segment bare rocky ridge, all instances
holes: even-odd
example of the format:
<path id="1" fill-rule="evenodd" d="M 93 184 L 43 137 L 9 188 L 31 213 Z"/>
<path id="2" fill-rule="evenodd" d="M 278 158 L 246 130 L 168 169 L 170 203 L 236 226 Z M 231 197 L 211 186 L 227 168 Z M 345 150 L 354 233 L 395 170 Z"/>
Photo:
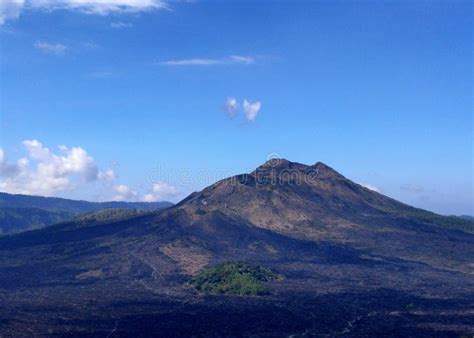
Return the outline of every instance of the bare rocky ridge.
<path id="1" fill-rule="evenodd" d="M 250 173 L 228 178 L 190 196 L 177 205 L 165 210 L 106 222 L 75 221 L 0 239 L 0 335 L 69 334 L 126 336 L 135 335 L 179 335 L 256 336 L 306 334 L 317 335 L 377 335 L 384 334 L 421 336 L 474 334 L 473 291 L 474 234 L 452 228 L 465 228 L 465 223 L 408 206 L 356 184 L 322 163 L 309 166 L 282 160 L 271 160 Z M 188 283 L 192 277 L 207 268 L 226 261 L 242 261 L 268 268 L 284 278 L 266 284 L 269 295 L 258 297 L 209 296 L 198 293 Z"/>

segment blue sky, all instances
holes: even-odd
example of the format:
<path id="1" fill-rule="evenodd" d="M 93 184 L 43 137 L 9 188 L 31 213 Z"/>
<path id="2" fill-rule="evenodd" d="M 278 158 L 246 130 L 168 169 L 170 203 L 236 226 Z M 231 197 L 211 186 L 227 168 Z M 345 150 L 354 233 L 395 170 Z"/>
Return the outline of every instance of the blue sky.
<path id="1" fill-rule="evenodd" d="M 0 16 L 1 62 L 1 117 L 0 190 L 94 200 L 116 199 L 133 200 L 176 200 L 225 176 L 251 171 L 273 154 L 302 163 L 325 162 L 349 178 L 409 204 L 446 214 L 473 214 L 472 5 L 469 1 L 205 1 L 109 0 L 10 1 L 3 2 Z"/>

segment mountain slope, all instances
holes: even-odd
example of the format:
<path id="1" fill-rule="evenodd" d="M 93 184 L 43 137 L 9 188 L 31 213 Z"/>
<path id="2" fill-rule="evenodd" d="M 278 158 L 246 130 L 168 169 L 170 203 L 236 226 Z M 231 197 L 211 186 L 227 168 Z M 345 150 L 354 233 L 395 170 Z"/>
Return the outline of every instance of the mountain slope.
<path id="1" fill-rule="evenodd" d="M 447 234 L 443 229 L 463 230 L 469 232 L 474 232 L 474 223 L 455 217 L 446 217 L 409 206 L 354 183 L 323 163 L 308 166 L 283 160 L 272 160 L 261 166 L 251 173 L 228 178 L 192 195 L 177 205 L 177 209 L 182 209 L 197 219 L 202 215 L 218 210 L 226 215 L 242 217 L 248 222 L 258 227 L 278 232 L 296 238 L 308 240 L 323 240 L 341 244 L 349 244 L 360 249 L 373 251 L 374 253 L 419 261 L 441 268 L 458 269 L 467 272 L 474 272 L 474 264 L 463 255 L 466 250 L 472 254 L 469 244 L 464 242 L 465 236 L 454 231 Z M 390 245 L 379 245 L 388 241 Z M 453 250 L 454 246 L 461 250 Z"/>
<path id="2" fill-rule="evenodd" d="M 150 203 L 144 202 L 95 202 L 81 201 L 58 198 L 0 193 L 0 234 L 10 234 L 43 227 L 53 224 L 69 220 L 79 215 L 106 209 L 155 210 L 168 207 L 173 204 L 169 202 L 154 202 Z"/>
<path id="3" fill-rule="evenodd" d="M 323 163 L 308 166 L 283 160 L 272 160 L 257 168 L 254 172 L 225 179 L 189 197 L 184 202 L 209 210 L 222 208 L 226 212 L 243 214 L 256 225 L 274 230 L 292 230 L 309 225 L 355 222 L 375 223 L 380 218 L 384 222 L 403 219 L 407 219 L 440 227 L 456 229 L 474 233 L 474 223 L 457 217 L 446 217 L 406 205 L 374 191 L 370 190 L 347 179 Z"/>
<path id="4" fill-rule="evenodd" d="M 429 213 L 410 207 L 357 185 L 322 163 L 310 166 L 280 160 L 267 163 L 251 173 L 224 180 L 188 197 L 176 206 L 160 211 L 108 221 L 93 218 L 72 221 L 17 235 L 0 238 L 0 313 L 0 335 L 28 335 L 45 333 L 87 335 L 149 335 L 151 331 L 161 335 L 256 336 L 303 334 L 310 335 L 379 335 L 390 331 L 395 335 L 429 336 L 474 334 L 473 303 L 474 236 L 470 233 L 443 228 L 443 216 L 426 217 Z M 263 286 L 269 294 L 259 297 L 210 296 L 198 293 L 190 284 L 193 277 L 220 263 L 238 261 L 268 269 L 283 278 L 266 282 Z"/>

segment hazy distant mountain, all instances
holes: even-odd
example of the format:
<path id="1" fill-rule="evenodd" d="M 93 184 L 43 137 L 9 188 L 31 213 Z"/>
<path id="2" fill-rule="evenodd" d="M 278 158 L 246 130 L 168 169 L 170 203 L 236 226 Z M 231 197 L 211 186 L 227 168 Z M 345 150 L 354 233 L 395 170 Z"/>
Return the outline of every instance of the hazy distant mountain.
<path id="1" fill-rule="evenodd" d="M 75 216 L 96 211 L 115 208 L 120 209 L 155 210 L 168 207 L 173 204 L 169 202 L 155 202 L 151 203 L 141 202 L 94 202 L 82 201 L 58 198 L 24 195 L 16 195 L 4 193 L 0 193 L 0 234 L 9 234 L 39 228 L 53 224 L 73 219 Z"/>
<path id="2" fill-rule="evenodd" d="M 380 336 L 389 333 L 398 336 L 460 336 L 474 334 L 472 307 L 474 300 L 474 238 L 472 224 L 455 217 L 445 217 L 408 206 L 354 183 L 321 162 L 308 166 L 283 160 L 272 160 L 250 173 L 226 179 L 190 196 L 178 204 L 165 210 L 107 220 L 108 216 L 77 220 L 0 239 L 0 335 L 58 334 L 136 336 L 273 336 L 305 335 Z"/>
<path id="3" fill-rule="evenodd" d="M 0 207 L 27 207 L 40 208 L 45 210 L 58 211 L 58 210 L 72 212 L 76 214 L 96 211 L 104 209 L 118 208 L 127 209 L 153 210 L 170 206 L 174 204 L 167 202 L 122 202 L 117 201 L 103 202 L 92 202 L 80 200 L 74 200 L 61 198 L 36 196 L 15 194 L 0 193 Z"/>
<path id="4" fill-rule="evenodd" d="M 12 207 L 0 207 L 0 235 L 5 234 L 17 233 L 22 231 L 41 228 L 48 225 L 53 224 L 72 219 L 76 214 L 68 211 L 50 211 L 38 208 Z"/>

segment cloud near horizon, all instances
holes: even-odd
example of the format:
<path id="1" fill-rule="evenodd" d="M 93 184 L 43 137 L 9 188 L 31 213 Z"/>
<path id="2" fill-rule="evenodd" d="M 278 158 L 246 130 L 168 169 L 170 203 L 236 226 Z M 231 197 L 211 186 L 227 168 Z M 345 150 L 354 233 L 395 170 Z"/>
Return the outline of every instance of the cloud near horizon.
<path id="1" fill-rule="evenodd" d="M 174 186 L 162 182 L 153 184 L 148 194 L 142 196 L 134 189 L 125 184 L 117 183 L 117 175 L 114 168 L 100 169 L 94 158 L 82 147 L 67 147 L 63 145 L 58 147 L 58 151 L 54 152 L 37 140 L 23 140 L 22 145 L 27 155 L 20 158 L 14 163 L 9 163 L 4 149 L 0 148 L 0 192 L 19 194 L 49 196 L 56 196 L 62 192 L 79 189 L 86 184 L 99 183 L 104 193 L 104 200 L 129 201 L 158 201 L 163 198 L 174 197 L 179 193 Z"/>
<path id="2" fill-rule="evenodd" d="M 9 164 L 5 152 L 1 148 L 0 165 L 0 174 L 2 178 L 0 181 L 0 191 L 13 193 L 51 195 L 59 191 L 69 190 L 73 188 L 75 180 L 89 182 L 109 178 L 116 176 L 109 171 L 104 172 L 100 171 L 94 159 L 81 147 L 75 147 L 69 148 L 65 146 L 59 146 L 59 153 L 54 153 L 40 142 L 36 140 L 24 140 L 22 144 L 28 155 L 21 158 L 14 164 Z"/>
<path id="3" fill-rule="evenodd" d="M 359 185 L 361 185 L 366 188 L 370 190 L 374 191 L 378 193 L 382 193 L 382 189 L 372 184 L 362 183 Z"/>
<path id="4" fill-rule="evenodd" d="M 175 198 L 179 193 L 179 191 L 173 186 L 165 182 L 159 181 L 160 182 L 155 182 L 153 185 L 152 192 L 148 193 L 149 194 L 144 195 L 143 200 L 145 202 L 153 202 L 167 200 L 171 200 Z"/>
<path id="5" fill-rule="evenodd" d="M 130 188 L 130 187 L 124 184 L 121 184 L 114 186 L 114 190 L 116 193 L 112 199 L 114 201 L 127 201 L 136 200 L 138 193 Z"/>
<path id="6" fill-rule="evenodd" d="M 2 25 L 8 20 L 18 19 L 22 11 L 27 10 L 41 10 L 48 12 L 59 10 L 63 10 L 78 11 L 85 14 L 106 16 L 110 14 L 129 13 L 133 13 L 153 10 L 168 9 L 168 3 L 164 0 L 2 0 L 0 3 L 0 25 Z"/>

